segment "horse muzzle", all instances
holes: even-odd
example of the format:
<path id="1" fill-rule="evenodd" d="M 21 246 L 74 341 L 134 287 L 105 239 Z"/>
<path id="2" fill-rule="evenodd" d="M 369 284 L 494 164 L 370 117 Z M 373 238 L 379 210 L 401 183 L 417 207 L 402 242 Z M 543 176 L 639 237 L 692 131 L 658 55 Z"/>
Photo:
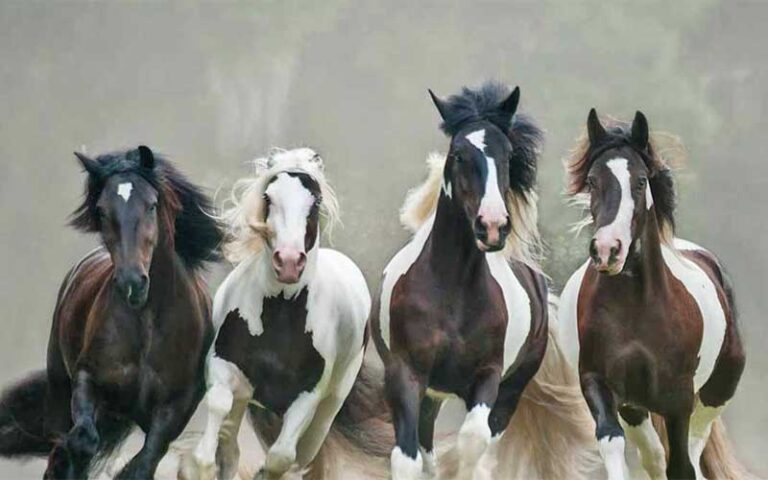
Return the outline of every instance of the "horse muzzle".
<path id="1" fill-rule="evenodd" d="M 133 272 L 120 272 L 116 277 L 116 286 L 118 291 L 129 307 L 136 309 L 142 308 L 146 303 L 148 299 L 149 287 L 149 279 L 146 273 L 135 271 Z"/>
<path id="2" fill-rule="evenodd" d="M 478 216 L 475 220 L 473 228 L 475 235 L 477 248 L 484 252 L 493 252 L 502 250 L 505 245 L 506 239 L 510 232 L 511 228 L 510 222 L 508 216 L 500 217 L 493 219 L 489 219 L 483 216 Z"/>
<path id="3" fill-rule="evenodd" d="M 279 282 L 287 284 L 294 284 L 299 281 L 306 265 L 307 257 L 305 252 L 291 249 L 278 249 L 273 253 L 272 260 L 273 268 Z"/>

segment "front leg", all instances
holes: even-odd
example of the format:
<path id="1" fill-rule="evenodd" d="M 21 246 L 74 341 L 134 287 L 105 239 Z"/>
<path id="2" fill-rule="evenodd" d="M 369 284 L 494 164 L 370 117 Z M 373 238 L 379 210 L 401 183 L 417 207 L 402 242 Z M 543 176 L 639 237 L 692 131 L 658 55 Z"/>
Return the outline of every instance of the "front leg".
<path id="1" fill-rule="evenodd" d="M 496 402 L 499 390 L 501 376 L 498 368 L 491 368 L 478 374 L 472 391 L 466 400 L 467 414 L 459 431 L 457 442 L 459 457 L 459 479 L 474 479 L 475 471 L 481 458 L 490 444 L 491 438 L 491 429 L 489 423 L 490 413 Z"/>
<path id="2" fill-rule="evenodd" d="M 618 411 L 613 392 L 608 387 L 602 377 L 592 373 L 580 373 L 582 391 L 596 424 L 596 435 L 599 447 L 599 451 L 605 465 L 609 480 L 623 480 L 629 478 L 628 471 L 624 455 L 625 445 L 624 432 L 620 425 L 618 418 Z"/>
<path id="3" fill-rule="evenodd" d="M 85 370 L 77 371 L 71 401 L 71 413 L 73 426 L 61 443 L 55 446 L 50 455 L 47 469 L 44 475 L 45 479 L 60 479 L 85 478 L 92 459 L 98 451 L 99 445 L 99 437 L 96 425 L 96 412 L 98 399 L 97 390 L 90 375 Z"/>
<path id="4" fill-rule="evenodd" d="M 157 407 L 152 416 L 143 447 L 116 476 L 116 480 L 148 480 L 153 478 L 158 465 L 163 456 L 167 453 L 170 444 L 183 430 L 195 409 L 197 403 L 188 398 L 181 402 L 175 402 Z"/>
<path id="5" fill-rule="evenodd" d="M 299 441 L 311 424 L 321 402 L 326 396 L 327 387 L 333 370 L 334 359 L 326 359 L 324 370 L 320 379 L 312 391 L 306 391 L 299 394 L 289 407 L 283 416 L 281 429 L 279 435 L 267 452 L 264 466 L 257 475 L 256 479 L 279 479 L 290 470 L 297 460 L 297 446 Z"/>

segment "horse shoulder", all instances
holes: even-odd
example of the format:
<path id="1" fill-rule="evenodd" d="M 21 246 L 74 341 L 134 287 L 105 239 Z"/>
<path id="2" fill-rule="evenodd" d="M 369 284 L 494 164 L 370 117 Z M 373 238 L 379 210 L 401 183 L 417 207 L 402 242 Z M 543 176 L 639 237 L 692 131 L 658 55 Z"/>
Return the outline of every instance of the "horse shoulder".
<path id="1" fill-rule="evenodd" d="M 213 323 L 215 331 L 219 330 L 231 312 L 238 310 L 239 315 L 248 325 L 248 329 L 251 335 L 258 335 L 264 332 L 261 317 L 263 302 L 263 292 L 258 278 L 260 273 L 258 269 L 258 254 L 239 263 L 227 276 L 218 288 L 213 301 Z"/>
<path id="2" fill-rule="evenodd" d="M 533 292 L 528 292 L 515 273 L 507 260 L 501 252 L 490 254 L 485 254 L 490 273 L 501 289 L 507 314 L 507 321 L 504 342 L 503 372 L 506 372 L 518 356 L 526 341 L 532 328 L 533 316 L 532 312 Z"/>
<path id="3" fill-rule="evenodd" d="M 694 377 L 694 385 L 696 390 L 702 387 L 712 373 L 721 350 L 726 334 L 728 312 L 722 284 L 719 277 L 721 273 L 720 268 L 717 264 L 712 264 L 710 259 L 714 259 L 713 255 L 701 247 L 685 240 L 675 239 L 674 243 L 677 253 L 667 246 L 662 246 L 663 257 L 670 274 L 680 282 L 693 299 L 699 311 L 702 321 L 702 336 L 698 352 L 699 362 Z M 696 253 L 704 258 L 690 254 Z M 717 266 L 713 271 L 712 265 Z"/>
<path id="4" fill-rule="evenodd" d="M 587 260 L 571 275 L 561 293 L 558 310 L 558 318 L 557 318 L 563 350 L 570 364 L 575 368 L 578 366 L 579 352 L 580 351 L 578 321 L 578 299 L 587 269 L 591 261 Z"/>
<path id="5" fill-rule="evenodd" d="M 434 221 L 434 215 L 419 228 L 410 241 L 394 255 L 384 270 L 379 301 L 379 311 L 375 313 L 378 320 L 379 330 L 377 334 L 386 348 L 390 349 L 390 310 L 393 290 L 397 284 L 419 258 L 430 235 Z"/>

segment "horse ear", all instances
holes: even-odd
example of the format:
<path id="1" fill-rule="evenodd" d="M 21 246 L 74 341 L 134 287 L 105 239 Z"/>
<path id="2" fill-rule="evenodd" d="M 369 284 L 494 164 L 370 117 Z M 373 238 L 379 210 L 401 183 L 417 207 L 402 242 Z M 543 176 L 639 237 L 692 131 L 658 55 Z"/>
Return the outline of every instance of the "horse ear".
<path id="1" fill-rule="evenodd" d="M 519 86 L 516 86 L 509 96 L 500 104 L 501 111 L 505 113 L 511 117 L 515 114 L 519 103 L 520 95 L 520 90 Z"/>
<path id="2" fill-rule="evenodd" d="M 84 154 L 79 152 L 73 152 L 74 154 L 81 164 L 84 170 L 89 174 L 97 178 L 101 176 L 101 168 L 98 162 L 90 158 Z"/>
<path id="3" fill-rule="evenodd" d="M 150 148 L 141 144 L 138 148 L 140 159 L 140 163 L 141 167 L 148 169 L 153 169 L 155 165 L 155 160 L 154 155 Z"/>
<path id="4" fill-rule="evenodd" d="M 587 128 L 590 144 L 597 144 L 603 139 L 606 134 L 606 132 L 598 117 L 598 115 L 595 108 L 592 108 L 589 113 L 587 123 Z"/>
<path id="5" fill-rule="evenodd" d="M 430 95 L 435 106 L 440 114 L 442 119 L 445 120 L 448 112 L 448 106 L 447 102 L 443 99 L 434 94 L 434 92 L 430 89 L 428 89 Z"/>
<path id="6" fill-rule="evenodd" d="M 631 133 L 631 139 L 633 144 L 638 148 L 644 150 L 647 148 L 649 140 L 649 129 L 647 119 L 641 111 L 637 111 L 632 124 Z"/>

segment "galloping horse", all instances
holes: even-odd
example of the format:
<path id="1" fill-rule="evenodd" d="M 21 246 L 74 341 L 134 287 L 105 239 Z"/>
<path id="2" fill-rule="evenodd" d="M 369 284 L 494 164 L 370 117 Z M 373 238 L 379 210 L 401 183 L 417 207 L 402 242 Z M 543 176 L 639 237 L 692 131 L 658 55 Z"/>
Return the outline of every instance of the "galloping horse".
<path id="1" fill-rule="evenodd" d="M 562 295 L 561 316 L 574 341 L 572 352 L 579 371 L 583 393 L 597 424 L 596 434 L 609 479 L 614 480 L 628 478 L 624 459 L 625 435 L 640 449 L 642 464 L 651 478 L 675 478 L 703 478 L 701 466 L 717 478 L 743 478 L 744 474 L 732 459 L 714 458 L 722 443 L 700 462 L 713 425 L 737 387 L 746 359 L 737 328 L 732 289 L 716 256 L 701 247 L 673 236 L 675 197 L 671 172 L 650 135 L 645 115 L 638 111 L 631 126 L 617 122 L 605 129 L 593 108 L 587 122 L 588 135 L 567 165 L 570 194 L 586 196 L 596 231 L 589 244 L 589 259 L 569 280 Z M 649 419 L 649 410 L 663 416 L 668 436 L 669 460 L 666 466 L 663 446 Z"/>
<path id="2" fill-rule="evenodd" d="M 548 288 L 533 255 L 537 245 L 535 173 L 542 132 L 526 117 L 515 114 L 521 92 L 488 82 L 477 90 L 464 88 L 461 94 L 445 99 L 431 96 L 443 120 L 442 129 L 452 139 L 447 157 L 432 156 L 428 181 L 409 195 L 402 212 L 403 222 L 416 232 L 411 241 L 396 254 L 385 269 L 378 305 L 373 307 L 372 324 L 375 342 L 386 368 L 386 393 L 392 412 L 397 442 L 390 456 L 393 479 L 414 479 L 437 474 L 433 440 L 434 424 L 444 398 L 450 394 L 463 400 L 468 412 L 458 433 L 459 479 L 471 479 L 482 456 L 493 438 L 495 444 L 507 427 L 524 390 L 539 369 L 548 345 Z M 537 440 L 525 438 L 524 443 L 531 444 Z"/>
<path id="3" fill-rule="evenodd" d="M 104 456 L 126 436 L 135 422 L 147 434 L 143 447 L 117 476 L 122 479 L 150 479 L 170 443 L 181 432 L 204 394 L 202 367 L 213 333 L 210 318 L 210 300 L 199 270 L 204 261 L 215 259 L 222 236 L 217 223 L 207 213 L 211 202 L 168 161 L 156 155 L 145 145 L 135 149 L 92 158 L 76 154 L 88 174 L 85 199 L 70 223 L 79 230 L 100 233 L 104 245 L 86 256 L 69 272 L 59 292 L 48 349 L 47 374 L 37 374 L 6 393 L 0 405 L 4 417 L 10 414 L 23 423 L 4 425 L 0 439 L 3 455 L 50 454 L 46 478 L 61 479 L 86 478 L 95 458 Z"/>
<path id="4" fill-rule="evenodd" d="M 214 302 L 214 323 L 217 333 L 206 362 L 208 424 L 195 453 L 198 476 L 213 479 L 217 463 L 219 480 L 229 480 L 236 474 L 239 456 L 237 433 L 248 404 L 258 405 L 251 412 L 255 429 L 264 443 L 270 443 L 265 462 L 256 478 L 278 479 L 295 466 L 304 470 L 317 455 L 342 404 L 352 388 L 363 361 L 370 296 L 362 273 L 349 258 L 336 251 L 319 247 L 321 215 L 332 225 L 337 220 L 338 208 L 335 196 L 323 173 L 323 160 L 309 147 L 275 152 L 269 158 L 257 160 L 255 178 L 244 179 L 236 186 L 233 207 L 224 213 L 232 234 L 224 252 L 238 264 L 218 290 Z M 264 417 L 282 420 L 277 439 L 271 439 L 264 426 L 274 423 Z"/>

